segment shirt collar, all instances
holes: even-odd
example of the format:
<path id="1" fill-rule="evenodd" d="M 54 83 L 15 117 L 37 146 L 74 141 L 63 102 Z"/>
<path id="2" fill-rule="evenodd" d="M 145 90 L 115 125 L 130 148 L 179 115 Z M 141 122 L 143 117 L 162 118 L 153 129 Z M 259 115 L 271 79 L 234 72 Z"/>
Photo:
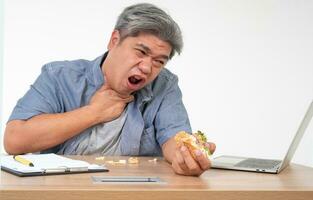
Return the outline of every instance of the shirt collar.
<path id="1" fill-rule="evenodd" d="M 135 92 L 134 91 L 134 95 L 138 97 L 143 103 L 146 102 L 150 101 L 152 99 L 153 95 L 152 87 L 152 83 L 151 83 L 147 85 L 143 88 Z"/>

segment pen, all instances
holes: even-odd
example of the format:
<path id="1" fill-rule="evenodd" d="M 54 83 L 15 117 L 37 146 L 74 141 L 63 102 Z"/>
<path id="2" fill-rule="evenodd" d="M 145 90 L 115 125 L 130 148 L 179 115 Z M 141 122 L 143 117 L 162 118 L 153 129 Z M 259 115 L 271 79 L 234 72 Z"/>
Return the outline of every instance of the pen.
<path id="1" fill-rule="evenodd" d="M 26 159 L 18 155 L 14 155 L 13 158 L 14 160 L 22 164 L 32 167 L 34 167 L 34 164 L 30 161 L 29 161 Z"/>

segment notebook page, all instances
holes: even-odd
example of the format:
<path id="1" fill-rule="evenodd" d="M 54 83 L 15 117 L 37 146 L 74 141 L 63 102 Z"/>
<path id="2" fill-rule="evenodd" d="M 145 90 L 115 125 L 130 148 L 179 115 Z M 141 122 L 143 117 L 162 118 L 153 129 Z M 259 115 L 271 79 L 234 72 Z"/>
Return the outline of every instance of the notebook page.
<path id="1" fill-rule="evenodd" d="M 12 158 L 14 157 L 12 156 L 5 156 L 1 157 L 1 165 L 8 168 L 23 172 L 35 172 L 42 171 L 46 169 L 70 168 L 88 168 L 89 164 L 88 162 L 68 158 L 54 154 L 30 154 L 28 155 L 22 155 L 22 157 L 30 161 L 34 164 L 34 167 L 27 166 L 18 162 Z"/>

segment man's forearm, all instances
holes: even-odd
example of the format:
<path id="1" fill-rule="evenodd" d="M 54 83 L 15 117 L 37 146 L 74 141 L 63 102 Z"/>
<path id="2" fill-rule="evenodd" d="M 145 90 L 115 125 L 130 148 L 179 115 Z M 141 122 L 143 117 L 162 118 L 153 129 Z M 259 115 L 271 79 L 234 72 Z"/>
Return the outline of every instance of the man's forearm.
<path id="1" fill-rule="evenodd" d="M 68 112 L 64 113 L 52 114 L 44 114 L 33 117 L 27 120 L 14 120 L 8 123 L 5 131 L 4 140 L 4 146 L 8 154 L 19 154 L 24 153 L 35 152 L 47 149 L 57 145 L 76 135 L 86 129 L 98 123 L 97 119 L 94 112 L 87 106 Z"/>

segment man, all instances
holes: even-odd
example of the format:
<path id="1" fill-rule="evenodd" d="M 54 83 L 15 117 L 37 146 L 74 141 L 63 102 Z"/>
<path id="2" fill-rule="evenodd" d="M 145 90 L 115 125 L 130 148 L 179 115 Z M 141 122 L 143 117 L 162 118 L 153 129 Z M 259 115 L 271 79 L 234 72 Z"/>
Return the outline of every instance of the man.
<path id="1" fill-rule="evenodd" d="M 136 4 L 125 9 L 119 17 L 108 45 L 108 52 L 92 61 L 82 60 L 54 62 L 45 65 L 40 75 L 25 96 L 18 101 L 7 124 L 4 137 L 4 147 L 9 154 L 19 154 L 32 152 L 66 154 L 127 155 L 164 155 L 165 159 L 171 163 L 174 171 L 178 174 L 187 175 L 199 175 L 210 167 L 210 160 L 199 151 L 195 160 L 186 147 L 177 148 L 174 139 L 175 134 L 181 131 L 191 132 L 189 121 L 182 99 L 177 77 L 164 67 L 176 52 L 180 53 L 182 46 L 182 38 L 180 29 L 170 16 L 160 9 L 150 4 Z M 209 147 L 212 152 L 215 146 L 212 142 Z"/>

